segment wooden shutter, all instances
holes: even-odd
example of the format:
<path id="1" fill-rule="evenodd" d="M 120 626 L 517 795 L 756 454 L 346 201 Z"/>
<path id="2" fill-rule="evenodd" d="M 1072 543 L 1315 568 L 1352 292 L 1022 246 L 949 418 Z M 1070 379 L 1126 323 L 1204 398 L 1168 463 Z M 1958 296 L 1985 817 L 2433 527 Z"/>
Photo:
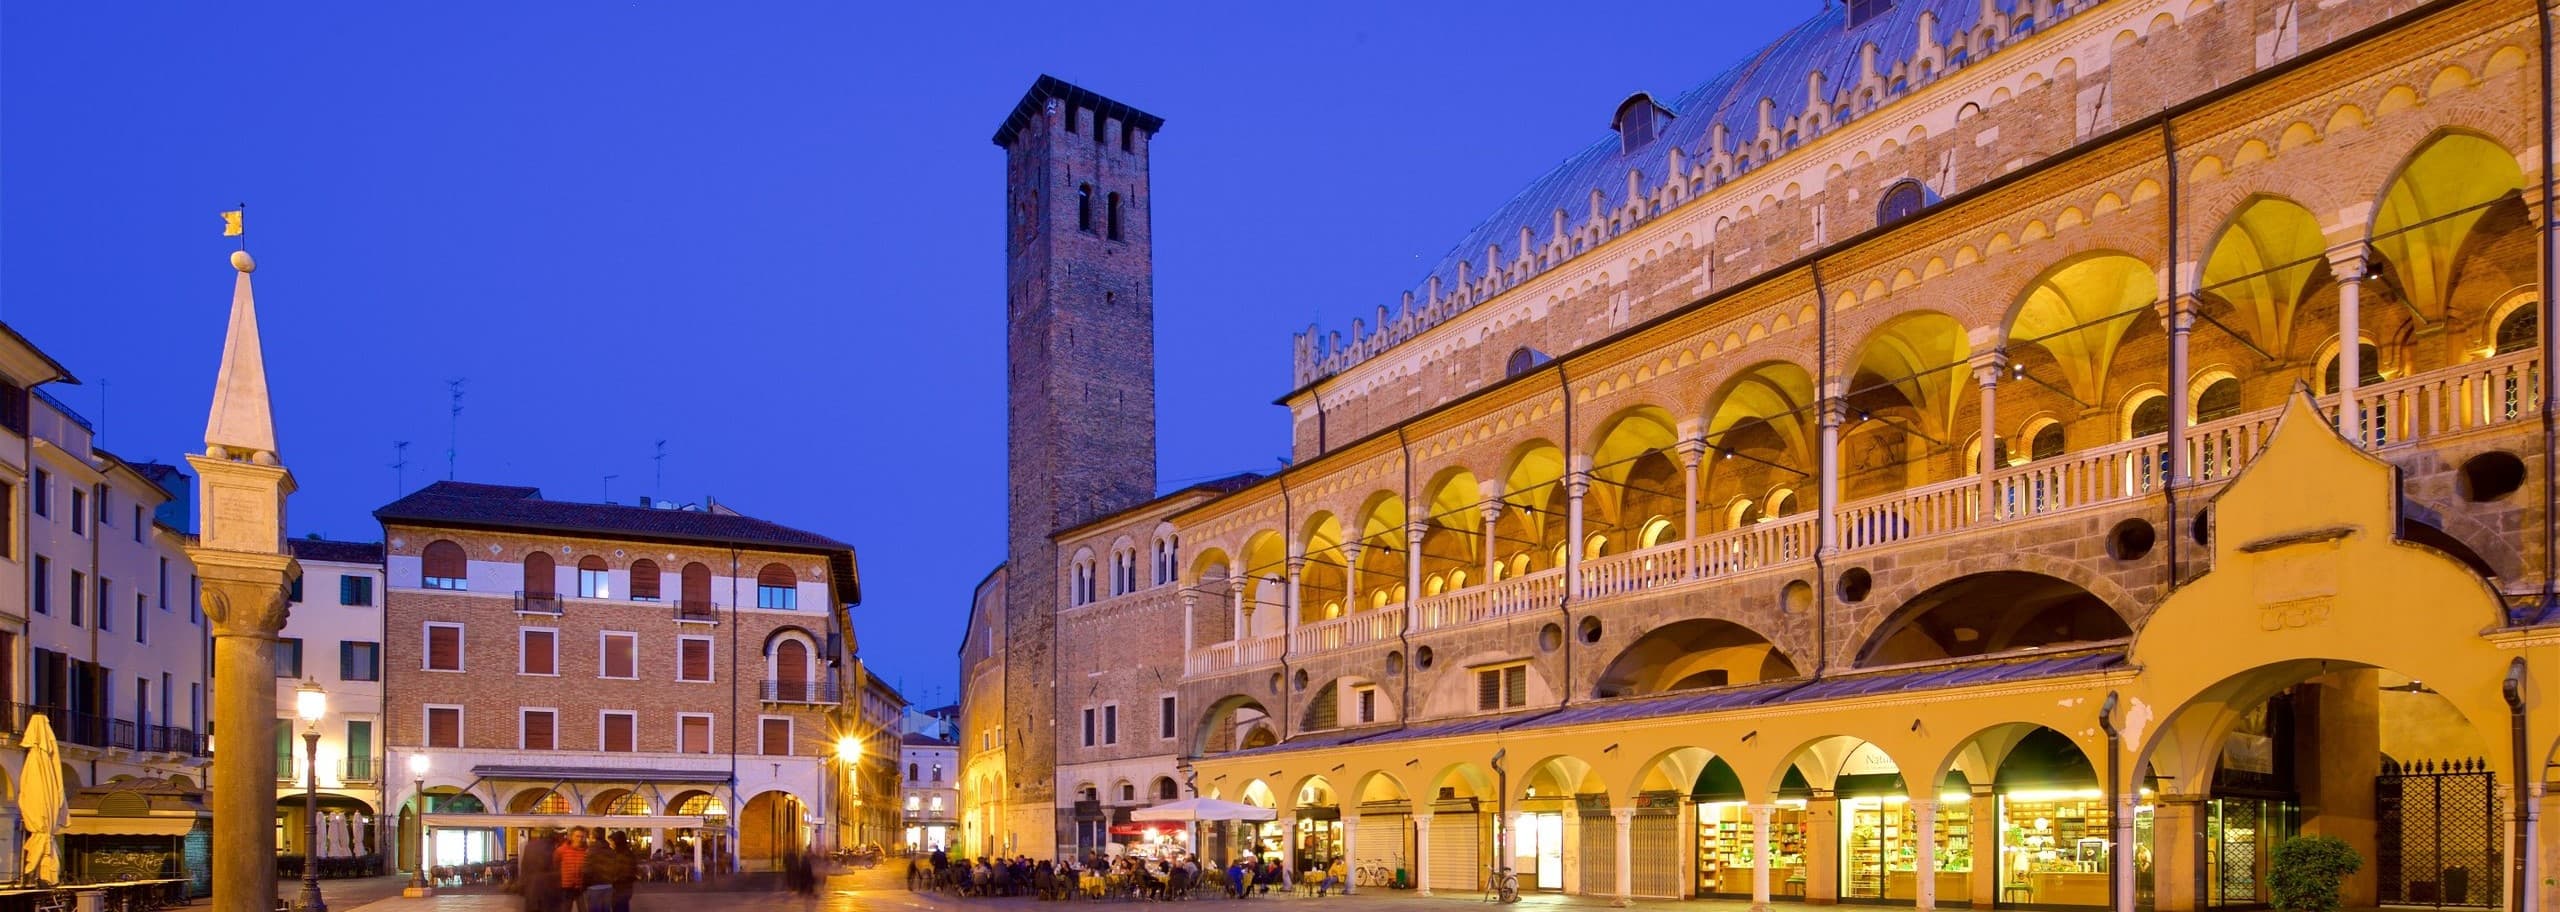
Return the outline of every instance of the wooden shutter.
<path id="1" fill-rule="evenodd" d="M 631 752 L 635 750 L 634 741 L 634 716 L 627 714 L 608 714 L 603 717 L 603 750 L 607 752 Z"/>
<path id="2" fill-rule="evenodd" d="M 769 718 L 761 720 L 761 736 L 760 754 L 772 756 L 788 756 L 792 753 L 790 741 L 791 723 L 789 719 Z"/>
<path id="3" fill-rule="evenodd" d="M 1526 666 L 1513 666 L 1503 670 L 1505 694 L 1505 706 L 1510 707 L 1526 706 Z"/>
<path id="4" fill-rule="evenodd" d="M 456 748 L 461 746 L 461 723 L 460 710 L 453 708 L 430 708 L 427 714 L 429 747 Z"/>
<path id="5" fill-rule="evenodd" d="M 624 635 L 609 635 L 604 638 L 602 662 L 603 666 L 602 674 L 607 677 L 628 678 L 636 675 L 635 665 L 636 637 Z"/>
<path id="6" fill-rule="evenodd" d="M 1497 669 L 1478 670 L 1478 707 L 1480 711 L 1489 711 L 1499 708 L 1501 693 L 1501 671 Z"/>
<path id="7" fill-rule="evenodd" d="M 536 550 L 528 553 L 523 562 L 524 577 L 522 591 L 528 596 L 556 596 L 556 564 L 548 552 Z"/>
<path id="8" fill-rule="evenodd" d="M 700 562 L 688 563 L 682 570 L 680 584 L 680 596 L 687 605 L 699 605 L 707 608 L 711 602 L 711 578 L 709 568 Z"/>
<path id="9" fill-rule="evenodd" d="M 686 681 L 707 681 L 711 679 L 711 645 L 708 640 L 698 639 L 680 640 L 680 664 L 679 679 Z"/>
<path id="10" fill-rule="evenodd" d="M 796 639 L 783 639 L 775 648 L 776 699 L 793 702 L 810 702 L 812 698 L 808 672 L 809 656 L 806 644 Z"/>
<path id="11" fill-rule="evenodd" d="M 557 750 L 556 735 L 556 715 L 549 711 L 528 711 L 523 714 L 523 741 L 525 750 Z"/>
<path id="12" fill-rule="evenodd" d="M 422 575 L 428 579 L 467 579 L 467 560 L 464 550 L 457 544 L 448 540 L 439 540 L 428 545 L 423 554 L 423 566 Z"/>
<path id="13" fill-rule="evenodd" d="M 758 585 L 791 588 L 796 588 L 798 581 L 796 574 L 786 566 L 780 563 L 769 563 L 759 570 L 757 581 Z"/>
<path id="14" fill-rule="evenodd" d="M 558 674 L 556 632 L 548 630 L 522 629 L 521 634 L 522 662 L 523 674 L 549 675 Z"/>
<path id="15" fill-rule="evenodd" d="M 442 671 L 463 671 L 461 628 L 449 626 L 428 627 L 427 636 L 428 669 Z"/>
<path id="16" fill-rule="evenodd" d="M 660 572 L 657 564 L 647 559 L 641 559 L 633 562 L 629 570 L 629 592 L 631 599 L 654 600 L 660 598 Z"/>
<path id="17" fill-rule="evenodd" d="M 680 738 L 682 742 L 680 750 L 687 753 L 707 754 L 712 752 L 712 732 L 709 718 L 694 716 L 680 718 Z"/>

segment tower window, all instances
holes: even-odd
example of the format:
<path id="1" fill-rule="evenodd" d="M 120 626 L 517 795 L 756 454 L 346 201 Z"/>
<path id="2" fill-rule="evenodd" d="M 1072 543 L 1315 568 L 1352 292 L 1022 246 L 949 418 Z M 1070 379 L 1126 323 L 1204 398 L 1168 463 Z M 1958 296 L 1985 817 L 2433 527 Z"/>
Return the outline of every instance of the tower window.
<path id="1" fill-rule="evenodd" d="M 1125 123 L 1120 136 L 1120 143 L 1121 151 L 1126 152 L 1133 151 L 1132 128 Z"/>
<path id="2" fill-rule="evenodd" d="M 1122 240 L 1121 195 L 1115 192 L 1107 195 L 1106 206 L 1106 230 L 1108 239 Z"/>
<path id="3" fill-rule="evenodd" d="M 1065 111 L 1065 128 L 1066 132 L 1073 134 L 1078 132 L 1078 108 L 1068 104 Z"/>
<path id="4" fill-rule="evenodd" d="M 1522 347 L 1512 353 L 1506 366 L 1506 378 L 1515 377 L 1528 372 L 1550 360 L 1548 356 L 1534 348 Z"/>
<path id="5" fill-rule="evenodd" d="M 1091 231 L 1093 227 L 1093 208 L 1092 204 L 1093 188 L 1088 184 L 1079 185 L 1077 198 L 1078 214 L 1078 226 L 1080 230 Z"/>
<path id="6" fill-rule="evenodd" d="M 1925 187 L 1916 180 L 1904 179 L 1888 187 L 1883 195 L 1878 208 L 1878 226 L 1892 224 L 1915 214 L 1929 202 L 1928 193 Z"/>

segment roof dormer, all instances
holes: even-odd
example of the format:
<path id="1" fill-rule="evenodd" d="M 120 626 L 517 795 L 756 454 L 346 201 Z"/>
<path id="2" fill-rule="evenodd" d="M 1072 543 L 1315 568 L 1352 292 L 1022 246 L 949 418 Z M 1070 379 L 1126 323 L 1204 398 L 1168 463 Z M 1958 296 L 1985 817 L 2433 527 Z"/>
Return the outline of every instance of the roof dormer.
<path id="1" fill-rule="evenodd" d="M 1621 137 L 1623 153 L 1630 153 L 1652 142 L 1668 125 L 1676 115 L 1655 103 L 1648 92 L 1636 92 L 1620 104 L 1613 118 L 1612 127 Z"/>

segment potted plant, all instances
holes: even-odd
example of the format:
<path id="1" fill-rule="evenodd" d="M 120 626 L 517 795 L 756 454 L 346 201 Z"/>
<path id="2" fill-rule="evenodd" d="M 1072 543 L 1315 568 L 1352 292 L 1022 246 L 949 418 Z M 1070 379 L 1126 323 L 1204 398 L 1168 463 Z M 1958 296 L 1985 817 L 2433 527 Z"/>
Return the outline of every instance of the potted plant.
<path id="1" fill-rule="evenodd" d="M 2289 912 L 2334 912 L 2341 907 L 2340 885 L 2344 877 L 2358 870 L 2363 862 L 2361 856 L 2342 839 L 2329 836 L 2302 836 L 2285 840 L 2275 848 L 2271 860 L 2268 882 L 2275 908 Z"/>

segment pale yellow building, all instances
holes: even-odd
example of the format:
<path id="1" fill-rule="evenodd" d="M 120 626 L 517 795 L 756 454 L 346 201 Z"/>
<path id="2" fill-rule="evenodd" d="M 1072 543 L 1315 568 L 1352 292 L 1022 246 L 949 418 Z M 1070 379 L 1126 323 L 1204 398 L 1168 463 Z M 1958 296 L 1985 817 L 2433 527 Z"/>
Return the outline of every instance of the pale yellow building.
<path id="1" fill-rule="evenodd" d="M 2560 609 L 2555 609 L 2546 279 L 2550 269 L 2545 13 L 2528 0 L 2306 4 L 2277 0 L 1863 0 L 1830 6 L 1747 60 L 1678 95 L 1629 97 L 1603 136 L 1493 212 L 1396 306 L 1297 343 L 1293 464 L 1273 477 L 1117 504 L 1055 531 L 1039 555 L 1051 601 L 1039 644 L 1014 643 L 983 596 L 963 656 L 965 681 L 1014 680 L 1036 653 L 1045 702 L 1004 741 L 1013 703 L 975 689 L 964 698 L 964 817 L 1008 852 L 1082 845 L 1063 806 L 1083 772 L 1159 762 L 1196 792 L 1273 807 L 1274 824 L 1216 833 L 1205 849 L 1404 872 L 1415 890 L 1476 891 L 1507 869 L 1525 892 L 1947 906 L 2222 907 L 2266 904 L 2270 853 L 2291 834 L 2339 835 L 2366 857 L 2349 902 L 2547 909 L 2559 891 L 2549 788 L 2560 768 Z M 1138 745 L 1085 735 L 1081 711 L 1108 707 L 1151 738 Z M 1091 639 L 1180 627 L 1170 645 Z M 1053 103 L 1039 113 L 1072 133 L 1080 108 Z"/>

